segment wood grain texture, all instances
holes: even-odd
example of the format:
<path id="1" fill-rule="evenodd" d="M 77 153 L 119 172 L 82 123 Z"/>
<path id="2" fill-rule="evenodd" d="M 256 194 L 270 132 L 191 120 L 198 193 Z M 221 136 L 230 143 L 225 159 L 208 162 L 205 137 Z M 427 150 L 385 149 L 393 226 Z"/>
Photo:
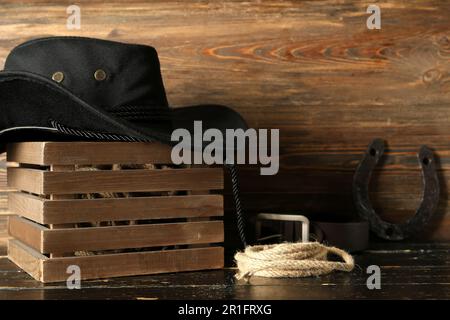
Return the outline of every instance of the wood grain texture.
<path id="1" fill-rule="evenodd" d="M 21 190 L 37 194 L 44 194 L 43 185 L 44 172 L 40 170 L 33 169 L 17 168 L 8 168 L 7 175 L 7 186 L 17 190 Z"/>
<path id="2" fill-rule="evenodd" d="M 44 236 L 44 232 L 48 231 L 49 229 L 36 223 L 26 219 L 13 215 L 9 217 L 8 224 L 8 233 L 11 237 L 19 239 L 39 252 L 46 253 L 44 250 L 44 242 L 43 240 Z"/>
<path id="3" fill-rule="evenodd" d="M 82 250 L 103 250 L 152 247 L 187 244 L 197 244 L 216 243 L 223 242 L 224 238 L 223 233 L 223 221 L 214 221 L 179 223 L 168 223 L 127 226 L 49 229 L 29 220 L 15 216 L 10 216 L 9 229 L 10 236 L 21 241 L 36 250 L 42 253 L 67 253 Z"/>
<path id="4" fill-rule="evenodd" d="M 23 270 L 29 274 L 36 279 L 42 279 L 43 274 L 42 271 L 43 267 L 42 263 L 47 259 L 47 257 L 25 245 L 16 240 L 12 239 L 8 241 L 8 258 Z"/>
<path id="5" fill-rule="evenodd" d="M 151 197 L 121 198 L 87 199 L 59 200 L 51 200 L 23 193 L 15 192 L 9 194 L 9 202 L 10 210 L 21 216 L 42 224 L 51 224 L 72 223 L 96 221 L 118 221 L 152 219 L 159 219 L 182 218 L 186 217 L 197 218 L 219 216 L 223 215 L 223 195 L 202 195 Z"/>
<path id="6" fill-rule="evenodd" d="M 158 164 L 166 164 L 171 163 L 171 149 L 169 146 L 157 143 L 131 143 L 125 144 L 118 142 L 75 142 L 69 145 L 61 142 L 30 142 L 26 143 L 18 143 L 9 145 L 7 153 L 7 161 L 20 163 L 42 165 L 91 165 L 119 163 L 122 164 L 143 164 L 147 163 Z"/>
<path id="7" fill-rule="evenodd" d="M 56 165 L 52 164 L 49 169 L 53 172 L 57 172 L 74 171 L 76 166 L 72 165 Z M 49 196 L 50 200 L 72 199 L 76 197 L 76 196 L 68 194 L 52 194 Z M 73 228 L 77 225 L 70 223 L 66 223 L 68 224 L 51 224 L 49 225 L 50 229 L 51 229 Z M 73 255 L 73 253 L 71 252 L 67 254 L 61 254 L 53 252 L 50 253 L 50 258 L 58 257 L 67 256 Z M 35 150 L 31 149 L 34 151 L 37 151 Z M 8 149 L 7 152 L 8 154 Z"/>
<path id="8" fill-rule="evenodd" d="M 367 30 L 366 25 L 368 3 L 363 1 L 158 1 L 106 2 L 98 0 L 78 2 L 82 11 L 82 30 L 66 31 L 66 1 L 7 1 L 0 3 L 0 60 L 4 61 L 9 51 L 16 45 L 31 38 L 53 35 L 86 36 L 153 45 L 159 52 L 164 80 L 170 104 L 175 107 L 200 103 L 214 103 L 225 104 L 240 112 L 253 128 L 280 128 L 280 174 L 273 177 L 259 177 L 259 168 L 251 167 L 241 169 L 243 202 L 250 214 L 270 210 L 276 212 L 294 210 L 314 218 L 319 214 L 334 216 L 349 216 L 355 213 L 350 201 L 351 175 L 367 144 L 375 137 L 382 137 L 388 141 L 383 170 L 377 170 L 372 187 L 372 200 L 383 216 L 393 220 L 400 220 L 410 215 L 420 196 L 420 179 L 415 154 L 423 143 L 437 151 L 442 187 L 442 203 L 430 227 L 420 238 L 450 240 L 450 216 L 447 184 L 450 176 L 450 7 L 446 1 L 428 0 L 404 1 L 400 0 L 378 1 L 382 15 L 382 30 Z M 230 209 L 229 187 L 227 183 L 226 206 Z"/>
<path id="9" fill-rule="evenodd" d="M 8 217 L 11 213 L 8 207 L 7 200 L 9 189 L 7 186 L 6 177 L 6 154 L 0 154 L 0 256 L 5 255 L 7 251 L 8 231 L 7 223 Z"/>
<path id="10" fill-rule="evenodd" d="M 47 194 L 70 194 L 85 193 L 108 192 L 139 192 L 185 190 L 200 190 L 209 189 L 216 190 L 223 189 L 223 172 L 222 168 L 204 168 L 168 169 L 147 170 L 143 169 L 114 171 L 110 170 L 88 171 L 44 171 L 36 169 L 22 168 L 8 168 L 8 184 L 13 188 L 41 195 Z"/>
<path id="11" fill-rule="evenodd" d="M 17 240 L 9 240 L 9 258 L 17 265 L 37 280 L 45 283 L 52 282 L 67 281 L 67 267 L 76 264 L 82 270 L 81 275 L 82 279 L 95 279 L 108 278 L 116 276 L 123 276 L 164 273 L 169 272 L 192 271 L 208 269 L 218 269 L 223 268 L 223 247 L 202 248 L 179 250 L 162 251 L 129 253 L 81 257 L 64 257 L 49 259 Z"/>

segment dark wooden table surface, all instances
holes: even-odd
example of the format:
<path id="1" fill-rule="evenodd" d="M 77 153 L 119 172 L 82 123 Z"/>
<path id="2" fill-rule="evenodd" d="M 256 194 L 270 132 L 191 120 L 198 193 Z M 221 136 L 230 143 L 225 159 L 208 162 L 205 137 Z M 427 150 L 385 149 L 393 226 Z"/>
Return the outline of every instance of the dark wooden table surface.
<path id="1" fill-rule="evenodd" d="M 234 280 L 235 269 L 229 268 L 222 270 L 117 278 L 82 282 L 81 290 L 68 290 L 65 283 L 41 284 L 19 269 L 4 256 L 0 258 L 0 299 L 128 299 L 141 300 L 164 299 L 450 299 L 450 244 L 439 244 L 402 244 L 376 245 L 370 250 L 355 256 L 358 267 L 351 273 L 336 272 L 327 276 L 298 279 L 272 279 L 253 277 L 249 283 Z M 381 267 L 381 290 L 369 290 L 366 285 L 368 275 L 366 272 L 367 266 L 376 264 Z"/>

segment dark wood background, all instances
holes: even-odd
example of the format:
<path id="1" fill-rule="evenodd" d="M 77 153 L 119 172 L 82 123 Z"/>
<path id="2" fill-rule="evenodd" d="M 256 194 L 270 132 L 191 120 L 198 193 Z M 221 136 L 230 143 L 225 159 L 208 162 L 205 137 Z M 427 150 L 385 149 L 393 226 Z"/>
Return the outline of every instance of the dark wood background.
<path id="1" fill-rule="evenodd" d="M 66 30 L 66 8 L 68 1 L 10 1 L 0 3 L 0 58 L 2 62 L 13 47 L 31 38 L 55 35 L 85 36 L 152 45 L 158 50 L 169 101 L 173 107 L 199 103 L 216 103 L 228 105 L 242 114 L 251 126 L 259 128 L 279 128 L 281 139 L 280 173 L 275 176 L 259 176 L 259 169 L 255 167 L 242 168 L 242 187 L 244 204 L 249 213 L 294 211 L 314 217 L 318 214 L 343 217 L 354 214 L 351 193 L 352 174 L 367 145 L 373 138 L 380 137 L 388 141 L 387 157 L 373 178 L 372 200 L 385 219 L 398 222 L 413 214 L 420 199 L 421 177 L 415 154 L 423 143 L 431 147 L 437 152 L 442 190 L 441 202 L 437 215 L 420 239 L 435 240 L 450 240 L 449 182 L 450 178 L 450 7 L 448 1 L 153 1 L 77 1 L 81 8 L 81 30 Z M 366 26 L 366 7 L 374 2 L 381 7 L 382 30 L 368 30 Z M 231 206 L 228 187 L 226 205 Z M 4 209 L 6 204 L 2 195 L 1 205 Z M 0 218 L 0 231 L 5 219 Z"/>

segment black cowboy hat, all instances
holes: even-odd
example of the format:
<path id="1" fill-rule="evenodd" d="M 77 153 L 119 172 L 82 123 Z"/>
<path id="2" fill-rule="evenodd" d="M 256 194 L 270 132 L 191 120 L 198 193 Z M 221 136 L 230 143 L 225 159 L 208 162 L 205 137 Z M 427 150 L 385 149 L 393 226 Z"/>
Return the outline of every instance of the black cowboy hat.
<path id="1" fill-rule="evenodd" d="M 238 113 L 227 107 L 216 105 L 203 105 L 174 108 L 169 107 L 161 75 L 159 59 L 156 50 L 151 46 L 128 44 L 96 39 L 76 37 L 50 37 L 28 41 L 18 46 L 11 51 L 6 60 L 4 70 L 0 72 L 0 93 L 1 101 L 0 130 L 0 152 L 4 151 L 7 142 L 16 141 L 52 140 L 65 139 L 70 136 L 99 139 L 130 141 L 157 141 L 171 145 L 171 134 L 174 129 L 183 128 L 192 132 L 194 120 L 202 121 L 202 129 L 215 128 L 223 132 L 227 129 L 247 128 L 245 121 Z"/>

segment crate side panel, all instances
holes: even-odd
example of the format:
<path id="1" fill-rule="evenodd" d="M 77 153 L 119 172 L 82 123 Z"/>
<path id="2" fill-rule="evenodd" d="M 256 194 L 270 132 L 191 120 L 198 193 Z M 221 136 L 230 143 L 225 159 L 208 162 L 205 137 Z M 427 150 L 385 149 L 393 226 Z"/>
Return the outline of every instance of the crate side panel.
<path id="1" fill-rule="evenodd" d="M 69 265 L 79 265 L 82 279 L 92 279 L 138 275 L 188 271 L 193 271 L 224 268 L 224 251 L 222 247 L 209 247 L 203 248 L 176 250 L 130 253 L 105 255 L 78 257 L 56 258 L 43 261 L 43 276 L 44 282 L 50 282 L 65 281 L 67 278 L 66 270 Z"/>
<path id="2" fill-rule="evenodd" d="M 45 164 L 84 165 L 109 164 L 144 164 L 148 163 L 157 164 L 171 164 L 171 148 L 164 144 L 153 142 L 151 143 L 137 142 L 72 142 L 68 143 L 64 142 L 49 142 L 45 144 L 44 157 Z"/>
<path id="3" fill-rule="evenodd" d="M 45 199 L 29 194 L 21 192 L 12 192 L 8 194 L 8 207 L 10 211 L 17 215 L 25 217 L 38 223 L 44 224 L 44 205 Z"/>
<path id="4" fill-rule="evenodd" d="M 42 273 L 43 269 L 43 261 L 47 259 L 46 257 L 42 255 L 38 252 L 26 245 L 17 240 L 11 239 L 8 242 L 8 258 L 23 270 L 29 274 L 35 279 L 39 281 L 43 281 Z"/>
<path id="5" fill-rule="evenodd" d="M 223 189 L 223 170 L 220 168 L 188 168 L 186 169 L 175 169 L 141 170 L 142 169 L 113 171 L 109 170 L 101 171 L 48 172 L 43 172 L 43 192 L 46 194 L 62 194 L 85 193 L 108 192 L 140 192 L 163 191 L 186 190 L 218 190 Z"/>
<path id="6" fill-rule="evenodd" d="M 23 142 L 21 143 L 13 143 L 7 145 L 7 161 L 10 162 L 24 163 L 28 164 L 45 165 L 44 156 L 44 149 L 46 142 Z"/>
<path id="7" fill-rule="evenodd" d="M 224 241 L 223 225 L 223 221 L 209 221 L 205 222 L 153 224 L 104 227 L 56 229 L 45 231 L 43 237 L 43 253 L 57 253 L 72 252 L 82 250 L 104 250 L 151 247 L 187 244 L 197 244 L 218 243 Z"/>
<path id="8" fill-rule="evenodd" d="M 60 200 L 44 201 L 43 216 L 44 223 L 52 224 L 85 222 L 100 221 L 119 221 L 128 220 L 159 219 L 201 217 L 223 216 L 223 195 L 199 195 L 197 196 L 166 196 L 144 197 L 91 199 Z"/>
<path id="9" fill-rule="evenodd" d="M 43 194 L 43 177 L 44 171 L 42 170 L 33 169 L 16 167 L 11 167 L 7 169 L 7 180 L 8 186 L 17 190 L 21 190 L 36 194 Z"/>
<path id="10" fill-rule="evenodd" d="M 39 252 L 43 253 L 43 233 L 48 229 L 36 223 L 18 216 L 10 216 L 8 222 L 8 231 L 10 236 L 17 239 L 31 247 Z"/>

